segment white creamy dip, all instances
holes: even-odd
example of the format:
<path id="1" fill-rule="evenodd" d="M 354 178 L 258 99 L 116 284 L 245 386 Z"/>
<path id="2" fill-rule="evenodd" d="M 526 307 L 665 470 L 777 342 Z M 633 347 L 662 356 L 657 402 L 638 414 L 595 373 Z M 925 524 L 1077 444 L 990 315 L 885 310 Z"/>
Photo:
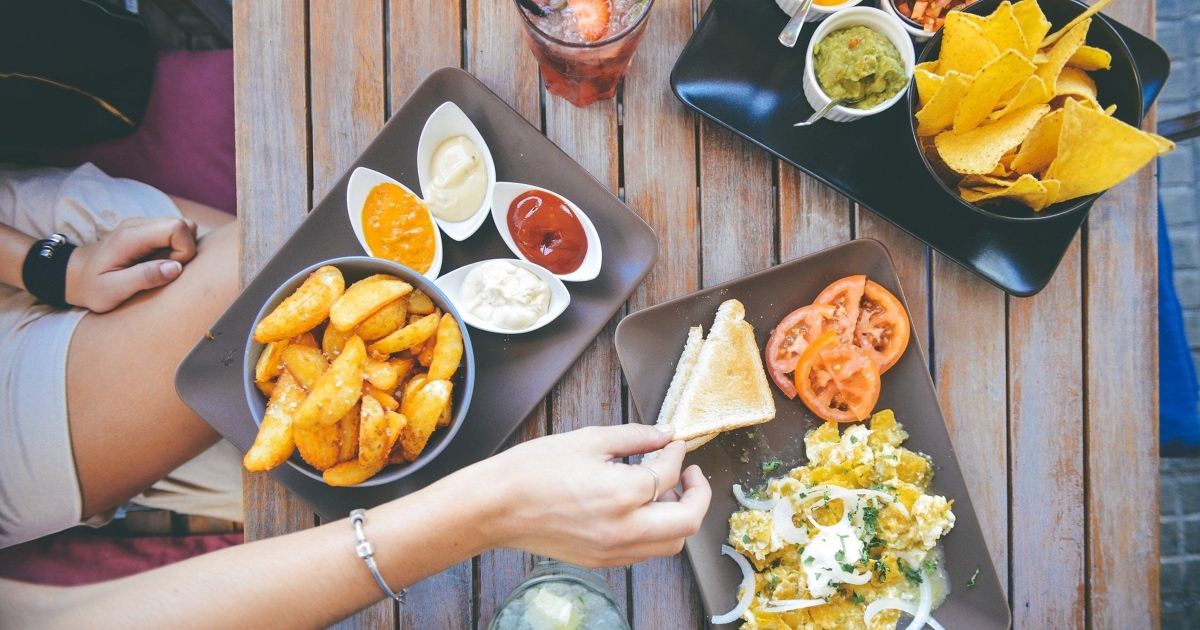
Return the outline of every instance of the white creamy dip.
<path id="1" fill-rule="evenodd" d="M 550 302 L 550 290 L 548 284 L 532 272 L 502 260 L 493 260 L 477 266 L 468 272 L 462 283 L 461 298 L 466 310 L 483 320 L 508 330 L 518 330 L 529 327 L 548 311 Z"/>
<path id="2" fill-rule="evenodd" d="M 424 190 L 426 204 L 435 217 L 450 222 L 460 222 L 471 218 L 480 207 L 486 194 L 487 186 L 487 170 L 482 154 L 476 145 L 467 136 L 457 135 L 442 141 L 432 154 L 430 168 L 431 179 L 428 190 Z"/>
<path id="3" fill-rule="evenodd" d="M 823 529 L 804 547 L 801 556 L 802 564 L 806 579 L 807 587 L 812 596 L 816 598 L 831 597 L 836 591 L 836 585 L 846 582 L 855 583 L 865 583 L 866 579 L 859 581 L 862 574 L 854 570 L 853 566 L 863 558 L 864 545 L 848 519 L 844 518 L 834 525 Z"/>

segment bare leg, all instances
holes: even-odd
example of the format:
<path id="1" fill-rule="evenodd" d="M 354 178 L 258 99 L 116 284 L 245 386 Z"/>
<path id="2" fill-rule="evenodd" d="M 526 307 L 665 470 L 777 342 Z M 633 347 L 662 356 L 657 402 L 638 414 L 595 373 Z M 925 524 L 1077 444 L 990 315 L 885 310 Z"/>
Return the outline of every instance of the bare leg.
<path id="1" fill-rule="evenodd" d="M 182 275 L 166 287 L 137 296 L 111 313 L 85 315 L 73 335 L 67 361 L 67 395 L 72 446 L 81 490 L 84 519 L 118 506 L 216 442 L 219 435 L 181 402 L 174 389 L 174 373 L 182 358 L 235 297 L 238 287 L 237 229 L 230 216 L 197 204 L 178 204 L 185 215 L 199 223 L 204 234 L 205 219 L 226 217 L 223 224 L 201 237 L 196 258 L 186 265 Z M 222 215 L 213 217 L 202 210 L 197 218 L 195 206 Z"/>
<path id="2" fill-rule="evenodd" d="M 214 229 L 234 220 L 232 215 L 200 203 L 179 197 L 168 195 L 185 217 L 196 222 L 198 226 L 198 235 L 203 236 Z"/>

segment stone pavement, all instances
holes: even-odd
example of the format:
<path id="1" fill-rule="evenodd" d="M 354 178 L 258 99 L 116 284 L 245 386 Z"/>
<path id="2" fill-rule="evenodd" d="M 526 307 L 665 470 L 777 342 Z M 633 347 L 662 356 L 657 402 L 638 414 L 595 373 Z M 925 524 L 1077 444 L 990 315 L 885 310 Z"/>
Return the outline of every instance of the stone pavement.
<path id="1" fill-rule="evenodd" d="M 1163 458 L 1161 465 L 1161 619 L 1163 630 L 1200 629 L 1200 459 Z M 1184 310 L 1185 324 L 1193 355 L 1200 365 L 1200 137 L 1178 144 L 1177 149 L 1160 160 L 1160 189 L 1175 265 L 1175 283 Z M 1157 40 L 1169 53 L 1172 64 L 1170 76 L 1158 101 L 1158 120 L 1165 120 L 1200 110 L 1200 7 L 1197 0 L 1158 0 Z"/>

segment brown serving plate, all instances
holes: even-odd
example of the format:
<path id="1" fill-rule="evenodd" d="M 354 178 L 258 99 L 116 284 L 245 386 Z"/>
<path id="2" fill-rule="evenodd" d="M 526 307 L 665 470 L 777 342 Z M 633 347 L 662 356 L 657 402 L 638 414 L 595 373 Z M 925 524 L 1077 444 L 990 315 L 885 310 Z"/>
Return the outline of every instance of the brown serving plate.
<path id="1" fill-rule="evenodd" d="M 904 301 L 900 283 L 887 250 L 877 241 L 862 238 L 629 315 L 617 326 L 615 343 L 632 399 L 644 422 L 655 422 L 690 326 L 703 325 L 706 336 L 720 303 L 734 297 L 743 303 L 761 350 L 774 327 L 790 311 L 810 303 L 830 282 L 849 275 L 865 274 Z M 953 500 L 956 525 L 942 540 L 951 593 L 933 615 L 945 628 L 1001 629 L 1010 627 L 1010 612 L 968 493 L 928 369 L 925 354 L 915 327 L 908 348 L 897 364 L 882 377 L 882 389 L 876 410 L 891 409 L 910 436 L 904 446 L 933 457 L 935 476 L 930 491 Z M 728 519 L 739 507 L 730 489 L 735 482 L 751 488 L 765 481 L 761 463 L 777 456 L 786 471 L 805 463 L 803 436 L 821 422 L 797 400 L 789 400 L 772 384 L 778 416 L 770 423 L 724 434 L 688 455 L 684 465 L 698 464 L 712 485 L 714 495 L 700 531 L 685 544 L 708 615 L 722 614 L 735 607 L 741 574 L 735 563 L 719 553 L 728 536 Z M 974 587 L 966 586 L 978 569 Z"/>
<path id="2" fill-rule="evenodd" d="M 257 428 L 243 393 L 243 354 L 254 318 L 273 291 L 299 270 L 322 260 L 364 253 L 349 224 L 345 199 L 349 174 L 360 165 L 388 175 L 418 192 L 416 157 L 420 133 L 429 115 L 444 102 L 453 101 L 468 115 L 485 139 L 495 158 L 498 180 L 532 184 L 553 190 L 578 204 L 594 223 L 604 249 L 604 264 L 597 279 L 570 284 L 571 304 L 559 318 L 542 329 L 522 335 L 503 335 L 470 329 L 477 367 L 473 400 L 459 433 L 440 455 L 415 474 L 375 487 L 332 488 L 285 465 L 270 473 L 325 519 L 342 518 L 353 508 L 374 506 L 419 489 L 452 472 L 495 453 L 539 403 L 618 310 L 649 271 L 658 255 L 658 241 L 652 229 L 597 180 L 470 74 L 456 68 L 442 68 L 425 79 L 291 237 L 242 292 L 183 361 L 176 374 L 176 388 L 182 400 L 243 452 L 252 445 Z M 488 219 L 473 236 L 459 243 L 443 236 L 444 256 L 442 274 L 478 260 L 514 257 Z"/>

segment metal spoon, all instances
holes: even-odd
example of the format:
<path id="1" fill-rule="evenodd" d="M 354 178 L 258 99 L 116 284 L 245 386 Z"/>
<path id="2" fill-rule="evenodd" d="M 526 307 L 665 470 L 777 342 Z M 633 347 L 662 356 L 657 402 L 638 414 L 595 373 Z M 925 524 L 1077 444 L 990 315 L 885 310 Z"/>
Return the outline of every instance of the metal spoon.
<path id="1" fill-rule="evenodd" d="M 797 10 L 792 16 L 782 31 L 779 36 L 780 43 L 789 48 L 793 48 L 797 42 L 800 31 L 804 24 L 805 19 L 814 0 L 801 0 L 801 4 Z"/>
<path id="2" fill-rule="evenodd" d="M 806 120 L 794 124 L 794 127 L 802 127 L 810 125 L 824 117 L 834 107 L 840 105 L 851 105 L 859 102 L 866 98 L 866 95 L 860 97 L 851 99 L 839 99 L 833 100 L 820 110 L 816 112 Z"/>

